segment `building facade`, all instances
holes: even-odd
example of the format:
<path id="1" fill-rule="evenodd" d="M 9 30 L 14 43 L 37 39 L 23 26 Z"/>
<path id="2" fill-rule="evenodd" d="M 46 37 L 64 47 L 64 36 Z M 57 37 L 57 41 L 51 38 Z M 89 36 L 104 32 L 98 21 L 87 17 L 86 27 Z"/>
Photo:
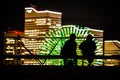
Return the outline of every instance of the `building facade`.
<path id="1" fill-rule="evenodd" d="M 24 33 L 20 31 L 17 31 L 13 30 L 15 31 L 10 31 L 4 32 L 4 54 L 7 55 L 22 55 L 23 52 L 24 54 L 24 49 L 22 45 L 19 43 L 22 43 L 22 38 L 20 37 L 24 37 Z M 3 60 L 5 64 L 22 64 L 22 59 L 20 60 L 13 58 L 6 58 Z"/>
<path id="2" fill-rule="evenodd" d="M 39 11 L 31 7 L 26 7 L 25 10 L 25 21 L 24 32 L 25 36 L 23 37 L 26 37 L 24 41 L 26 47 L 33 53 L 38 54 L 38 47 L 40 51 L 42 47 L 44 47 L 45 44 L 44 43 L 45 34 L 50 30 L 54 29 L 56 29 L 54 28 L 59 29 L 59 25 L 60 27 L 62 23 L 61 22 L 62 14 L 61 12 L 49 11 L 50 10 Z M 24 52 L 27 54 L 30 54 L 26 52 Z"/>
<path id="3" fill-rule="evenodd" d="M 31 7 L 26 7 L 25 10 L 25 19 L 24 32 L 14 31 L 9 31 L 4 33 L 4 54 L 11 55 L 60 55 L 60 52 L 61 48 L 66 40 L 69 39 L 70 34 L 72 33 L 76 34 L 77 39 L 76 40 L 76 41 L 78 45 L 79 46 L 81 42 L 85 40 L 85 39 L 88 34 L 92 34 L 94 38 L 93 40 L 96 42 L 97 46 L 96 55 L 112 55 L 116 54 L 117 51 L 117 55 L 120 55 L 120 43 L 118 40 L 117 42 L 105 41 L 103 38 L 103 30 L 94 29 L 87 27 L 72 25 L 62 25 L 62 14 L 61 12 L 49 11 L 50 10 L 39 11 Z M 4 60 L 6 64 L 12 64 L 31 65 L 63 65 L 63 60 L 61 59 L 27 59 L 21 58 L 20 60 L 12 58 L 7 58 Z M 94 61 L 94 65 L 97 66 L 102 66 L 104 62 L 105 64 L 103 65 L 107 66 L 112 65 L 118 65 L 120 61 L 119 60 L 101 59 L 95 59 Z M 86 60 L 84 64 L 82 61 L 82 59 L 79 59 L 77 65 L 79 66 L 83 66 L 81 65 L 87 66 L 87 62 Z M 81 51 L 80 51 L 77 46 L 77 54 L 78 56 L 82 56 L 82 55 Z M 23 43 L 25 47 L 24 48 L 21 44 L 20 46 L 19 43 Z M 27 50 L 25 49 L 26 47 L 27 49 Z M 110 44 L 113 43 L 115 44 Z M 112 50 L 113 49 L 115 50 Z"/>

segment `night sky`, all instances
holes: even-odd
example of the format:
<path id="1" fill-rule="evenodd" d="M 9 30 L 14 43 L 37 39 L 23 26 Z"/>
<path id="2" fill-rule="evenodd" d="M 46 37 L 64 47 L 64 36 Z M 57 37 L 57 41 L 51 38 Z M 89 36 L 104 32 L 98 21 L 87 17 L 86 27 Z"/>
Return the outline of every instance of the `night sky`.
<path id="1" fill-rule="evenodd" d="M 7 30 L 8 26 L 9 27 L 13 30 L 18 30 L 23 31 L 24 29 L 24 8 L 30 6 L 30 4 L 36 5 L 36 9 L 39 10 L 50 10 L 55 11 L 62 12 L 62 24 L 72 24 L 86 26 L 91 28 L 100 29 L 104 30 L 104 33 L 105 39 L 109 39 L 113 40 L 115 39 L 120 40 L 119 29 L 120 24 L 119 21 L 119 5 L 117 0 L 103 0 L 105 1 L 99 0 L 100 1 L 93 0 L 95 1 L 89 0 L 88 1 L 82 0 L 83 1 L 79 0 L 3 0 L 3 1 L 1 0 L 0 7 L 0 21 L 1 33 L 0 35 L 2 35 L 3 31 Z"/>

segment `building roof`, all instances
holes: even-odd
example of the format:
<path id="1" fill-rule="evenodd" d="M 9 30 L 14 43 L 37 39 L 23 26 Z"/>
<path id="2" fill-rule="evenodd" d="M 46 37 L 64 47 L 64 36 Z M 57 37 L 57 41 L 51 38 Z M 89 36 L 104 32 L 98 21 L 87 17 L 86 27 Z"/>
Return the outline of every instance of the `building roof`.
<path id="1" fill-rule="evenodd" d="M 120 41 L 116 40 L 105 40 L 105 50 L 120 50 Z"/>
<path id="2" fill-rule="evenodd" d="M 120 55 L 120 41 L 116 40 L 105 40 L 104 43 L 105 41 L 104 45 L 105 47 L 104 46 L 105 55 Z"/>
<path id="3" fill-rule="evenodd" d="M 32 10 L 36 12 L 37 13 L 48 13 L 59 14 L 63 14 L 60 12 L 51 11 L 49 10 L 39 11 L 32 7 L 26 7 L 25 10 L 29 13 L 33 12 L 32 11 Z"/>

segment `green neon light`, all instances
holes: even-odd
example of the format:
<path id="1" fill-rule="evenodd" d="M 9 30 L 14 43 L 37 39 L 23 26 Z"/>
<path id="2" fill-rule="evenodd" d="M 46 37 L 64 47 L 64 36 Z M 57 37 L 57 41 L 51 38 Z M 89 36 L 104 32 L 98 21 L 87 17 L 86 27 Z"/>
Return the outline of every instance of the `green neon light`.
<path id="1" fill-rule="evenodd" d="M 69 37 L 71 33 L 75 33 L 77 37 L 80 37 L 76 39 L 76 41 L 78 44 L 78 45 L 85 40 L 84 36 L 85 38 L 87 34 L 90 34 L 95 35 L 91 33 L 88 29 L 88 28 L 85 27 L 85 28 L 81 26 L 69 25 L 65 25 L 67 26 L 61 26 L 59 30 L 58 30 L 55 29 L 51 30 L 44 35 L 49 38 L 45 38 L 45 47 L 41 49 L 43 50 L 40 51 L 39 49 L 39 54 L 40 56 L 41 52 L 46 52 L 49 53 L 45 55 L 60 55 L 60 52 L 61 48 L 65 42 L 68 38 L 63 38 L 65 37 Z M 61 59 L 47 59 L 44 65 L 61 65 L 62 67 L 63 63 L 63 60 Z M 103 45 L 99 44 L 99 40 L 95 38 L 93 40 L 96 42 L 98 47 L 97 46 L 97 51 L 95 52 L 100 51 L 102 52 L 100 54 L 102 55 L 103 54 L 102 51 L 102 46 Z M 78 64 L 76 65 L 80 66 L 83 65 L 87 65 L 88 64 L 86 59 L 84 63 L 85 64 L 82 64 L 82 60 L 80 59 L 78 59 Z M 94 61 L 94 65 L 101 65 L 103 63 L 101 59 L 101 61 L 97 61 L 97 59 Z M 81 51 L 77 48 L 77 55 L 82 55 Z M 46 60 L 41 60 L 44 61 Z M 56 37 L 58 38 L 55 38 Z"/>

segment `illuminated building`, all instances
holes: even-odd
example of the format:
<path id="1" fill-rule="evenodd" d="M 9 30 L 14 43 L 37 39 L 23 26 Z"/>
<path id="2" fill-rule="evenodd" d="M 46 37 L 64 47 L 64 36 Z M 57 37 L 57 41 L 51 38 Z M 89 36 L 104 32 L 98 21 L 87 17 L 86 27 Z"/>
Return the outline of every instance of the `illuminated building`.
<path id="1" fill-rule="evenodd" d="M 116 40 L 105 40 L 104 43 L 105 47 L 104 48 L 104 55 L 107 56 L 115 56 L 120 55 L 120 41 Z M 104 65 L 107 66 L 120 66 L 120 60 L 116 59 L 104 59 Z"/>
<path id="2" fill-rule="evenodd" d="M 45 35 L 48 31 L 56 28 L 56 29 L 60 28 L 58 27 L 61 26 L 61 17 L 62 13 L 61 12 L 49 11 L 50 10 L 39 11 L 31 7 L 26 7 L 25 10 L 25 22 L 24 31 L 25 37 L 24 35 L 25 39 L 24 42 L 25 46 L 29 49 L 31 53 L 36 54 L 38 54 L 38 50 L 42 50 L 40 49 L 46 45 L 44 43 Z M 28 54 L 30 53 L 26 51 L 22 54 Z M 36 64 L 36 61 L 31 62 Z M 29 60 L 26 62 L 29 63 Z"/>
<path id="3" fill-rule="evenodd" d="M 25 46 L 33 53 L 34 53 L 38 54 L 37 49 L 38 51 L 38 45 L 39 47 L 39 51 L 43 46 L 44 48 L 44 39 L 45 35 L 49 30 L 57 28 L 56 29 L 60 28 L 58 27 L 61 26 L 61 17 L 62 13 L 53 11 L 46 10 L 42 11 L 38 11 L 35 9 L 31 7 L 26 7 L 25 10 L 25 24 L 24 31 L 25 37 L 27 37 L 25 40 Z M 36 39 L 39 38 L 41 39 Z M 40 45 L 42 46 L 39 46 Z M 27 52 L 26 53 L 27 55 Z"/>
<path id="4" fill-rule="evenodd" d="M 71 33 L 75 33 L 77 38 L 76 41 L 78 45 L 79 46 L 81 42 L 85 40 L 87 35 L 88 34 L 92 34 L 94 38 L 92 39 L 96 42 L 97 46 L 96 55 L 108 55 L 109 48 L 114 46 L 118 48 L 111 48 L 115 50 L 112 50 L 118 52 L 117 56 L 118 55 L 120 54 L 120 48 L 117 46 L 120 46 L 120 42 L 118 41 L 114 41 L 115 45 L 111 44 L 111 41 L 104 41 L 103 38 L 103 30 L 93 29 L 88 27 L 72 25 L 61 25 L 61 17 L 62 13 L 58 12 L 51 11 L 47 10 L 43 11 L 38 11 L 33 8 L 29 7 L 28 7 L 26 8 L 25 9 L 25 19 L 24 34 L 21 35 L 21 40 L 33 55 L 60 55 L 60 52 L 61 48 L 66 40 L 68 39 Z M 8 42 L 11 43 L 15 42 L 14 43 L 14 45 L 17 45 L 17 37 L 19 37 L 15 34 L 5 34 L 5 39 L 3 40 L 7 41 L 5 43 L 5 54 L 18 54 L 16 48 L 17 50 L 17 47 L 21 50 L 20 53 L 22 55 L 32 55 L 27 51 L 21 46 L 22 47 L 15 46 L 13 48 L 12 45 L 9 45 L 8 47 Z M 61 59 L 25 59 L 21 59 L 21 65 L 63 65 L 63 60 Z M 105 59 L 95 59 L 93 64 L 96 66 L 102 66 L 104 62 L 105 67 L 106 66 L 113 65 L 113 66 L 119 63 L 119 60 L 112 60 L 112 64 L 111 62 L 110 64 L 111 60 L 109 59 L 103 60 Z M 87 66 L 87 62 L 86 60 L 83 64 L 82 59 L 78 59 L 78 66 L 83 66 L 81 65 Z M 82 56 L 82 55 L 81 51 L 80 51 L 77 46 L 77 54 L 78 56 Z M 110 53 L 109 51 L 109 55 L 115 54 L 117 53 L 111 51 Z M 17 60 L 12 60 L 15 61 Z M 8 60 L 9 62 L 9 59 Z"/>
<path id="5" fill-rule="evenodd" d="M 78 26 L 74 25 L 62 25 L 64 26 L 59 26 L 59 28 L 58 29 L 54 28 L 55 29 L 50 30 L 45 34 L 43 42 L 40 43 L 44 44 L 44 47 L 41 48 L 41 44 L 37 45 L 39 46 L 34 48 L 37 48 L 36 53 L 36 55 L 60 55 L 60 51 L 62 46 L 66 40 L 67 39 L 68 39 L 71 33 L 75 33 L 77 37 L 76 42 L 78 43 L 78 47 L 80 43 L 85 40 L 85 39 L 87 35 L 88 34 L 92 34 L 94 37 L 95 42 L 96 42 L 98 47 L 97 48 L 96 52 L 97 54 L 95 55 L 103 55 L 103 30 L 91 29 L 87 27 Z M 40 60 L 36 60 L 32 61 L 32 63 L 34 63 L 34 65 L 63 65 L 63 60 L 61 59 L 38 59 Z M 102 65 L 103 60 L 96 59 L 95 61 L 95 65 Z M 81 56 L 82 55 L 79 49 L 77 47 L 77 54 Z M 79 62 L 78 65 L 82 65 L 82 60 L 77 61 Z M 31 61 L 29 61 L 27 61 L 28 65 L 29 63 L 29 62 L 31 63 Z M 87 65 L 87 61 L 86 60 L 85 65 Z M 42 38 L 38 38 L 36 39 L 40 39 Z M 26 64 L 26 60 L 24 61 Z"/>
<path id="6" fill-rule="evenodd" d="M 46 44 L 44 48 L 43 47 L 41 51 L 38 50 L 39 54 L 36 55 L 38 55 L 42 53 L 41 52 L 45 51 L 43 52 L 47 53 L 42 55 L 60 55 L 60 50 L 65 41 L 69 37 L 70 33 L 75 33 L 77 36 L 76 43 L 77 41 L 78 45 L 83 41 L 88 33 L 93 35 L 98 47 L 97 48 L 96 52 L 97 54 L 95 55 L 102 55 L 109 56 L 116 55 L 120 55 L 120 42 L 117 40 L 105 40 L 104 43 L 104 52 L 103 49 L 103 32 L 104 31 L 100 30 L 93 29 L 86 27 L 71 25 L 62 25 L 59 30 L 56 31 L 56 29 L 54 30 L 49 31 L 45 36 L 45 44 Z M 22 54 L 25 50 L 20 44 L 18 47 L 18 41 L 23 42 L 25 42 L 24 41 L 23 33 L 16 31 L 8 31 L 6 34 L 6 32 L 4 33 L 5 39 L 4 37 L 5 44 L 4 48 L 5 54 L 10 55 L 24 55 Z M 31 59 L 29 60 L 25 59 L 21 59 L 19 64 L 24 65 L 36 65 L 63 65 L 63 61 L 59 59 L 46 59 L 48 60 L 42 59 L 37 60 L 35 59 Z M 104 62 L 104 66 L 118 66 L 120 62 L 119 60 L 115 59 L 98 59 L 94 60 L 94 66 L 99 66 L 103 65 L 103 61 Z M 18 64 L 17 61 L 19 60 L 11 58 L 6 58 L 5 61 L 6 64 Z M 82 65 L 82 61 L 80 58 L 78 61 L 78 67 L 80 64 L 80 66 Z M 77 53 L 79 57 L 80 56 L 82 55 L 79 49 L 77 49 Z M 19 35 L 22 37 L 19 41 L 18 36 Z M 86 61 L 84 65 L 87 65 L 87 61 Z"/>
<path id="7" fill-rule="evenodd" d="M 82 56 L 82 54 L 78 47 L 79 46 L 81 42 L 85 40 L 87 35 L 90 34 L 92 34 L 94 38 L 93 40 L 96 42 L 97 46 L 96 55 L 103 55 L 103 30 L 92 29 L 87 27 L 78 26 L 74 25 L 62 25 L 64 26 L 60 26 L 59 30 L 54 29 L 49 31 L 50 32 L 46 33 L 45 38 L 46 36 L 45 41 L 44 45 L 45 44 L 46 44 L 45 47 L 42 48 L 42 50 L 39 50 L 39 56 L 42 53 L 46 53 L 43 55 L 60 55 L 60 53 L 61 49 L 64 44 L 64 42 L 68 39 L 69 39 L 70 34 L 72 33 L 76 34 L 77 40 L 76 38 L 77 45 L 78 43 L 77 48 L 77 54 L 78 56 Z M 57 65 L 63 65 L 63 62 L 60 58 L 58 61 L 58 58 L 55 62 L 55 58 L 54 60 L 52 59 L 50 60 L 46 60 L 46 63 L 44 64 L 48 65 L 49 62 L 49 65 L 56 65 L 56 63 L 57 61 Z M 98 66 L 102 65 L 103 61 L 102 59 L 96 59 L 94 63 L 97 67 L 98 64 Z M 78 65 L 82 66 L 80 65 L 82 65 L 82 60 L 80 60 L 82 59 L 78 60 Z M 87 65 L 87 61 L 86 61 L 84 65 Z M 44 63 L 44 60 L 43 61 Z"/>
<path id="8" fill-rule="evenodd" d="M 17 31 L 7 31 L 9 32 L 4 32 L 4 54 L 7 55 L 22 55 L 20 54 L 24 52 L 23 46 L 22 48 L 22 45 L 19 45 L 20 42 L 22 42 L 22 38 L 19 38 L 24 36 L 23 32 Z M 19 60 L 19 63 L 17 59 L 11 58 L 6 58 L 4 61 L 5 64 L 23 64 L 21 62 L 23 61 Z"/>

